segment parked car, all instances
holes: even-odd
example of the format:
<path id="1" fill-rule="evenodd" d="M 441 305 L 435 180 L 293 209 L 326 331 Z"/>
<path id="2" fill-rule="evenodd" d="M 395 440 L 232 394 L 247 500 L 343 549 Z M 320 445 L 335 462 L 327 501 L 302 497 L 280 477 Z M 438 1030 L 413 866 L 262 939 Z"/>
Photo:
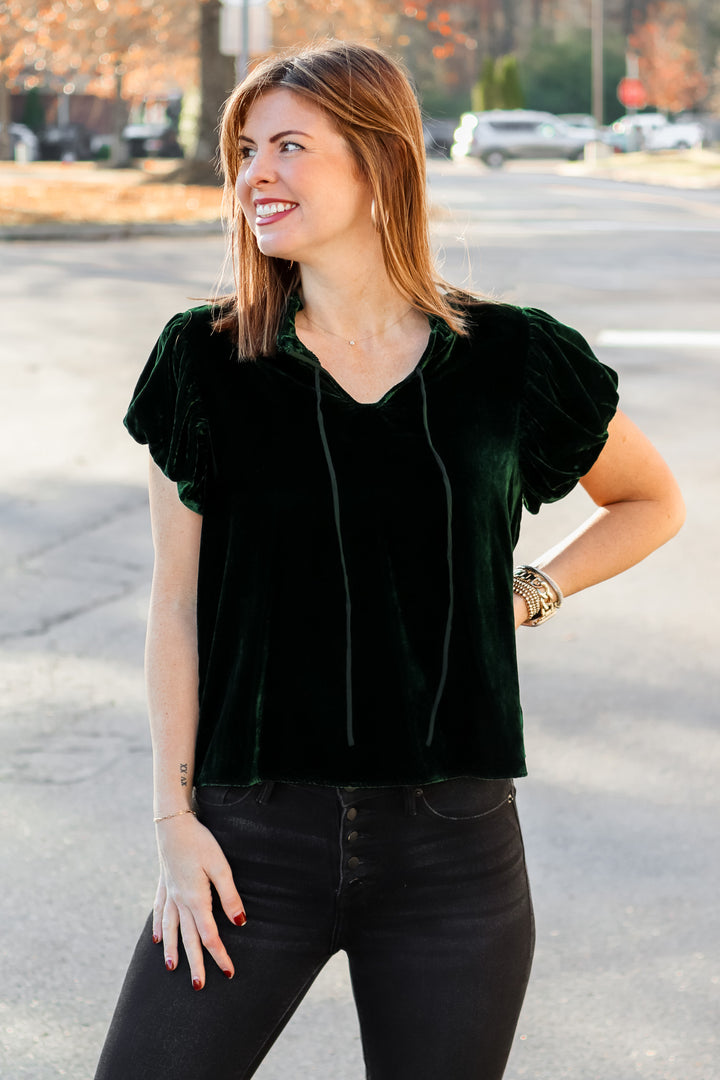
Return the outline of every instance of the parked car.
<path id="1" fill-rule="evenodd" d="M 478 158 L 491 168 L 500 168 L 507 159 L 560 158 L 575 160 L 582 157 L 586 143 L 598 137 L 592 130 L 582 131 L 570 128 L 563 120 L 549 113 L 516 109 L 462 114 L 460 126 L 456 129 L 451 155 L 454 160 L 470 157 Z"/>
<path id="2" fill-rule="evenodd" d="M 697 123 L 682 123 L 672 122 L 660 127 L 654 128 L 647 134 L 645 145 L 647 150 L 676 149 L 681 150 L 702 147 L 704 139 L 704 130 L 702 125 Z"/>
<path id="3" fill-rule="evenodd" d="M 670 122 L 662 113 L 633 113 L 622 117 L 613 124 L 607 136 L 607 141 L 617 148 L 625 152 L 636 150 L 688 149 L 702 145 L 705 133 L 702 125 L 694 122 L 680 123 Z"/>
<path id="4" fill-rule="evenodd" d="M 126 126 L 122 133 L 123 139 L 127 142 L 130 156 L 134 158 L 160 157 L 169 158 L 183 158 L 183 150 L 178 141 L 176 132 L 172 125 L 161 123 L 139 123 Z"/>
<path id="5" fill-rule="evenodd" d="M 675 123 L 698 123 L 703 130 L 703 146 L 710 147 L 720 143 L 720 115 L 710 113 L 696 112 L 687 112 L 677 114 L 674 119 Z"/>
<path id="6" fill-rule="evenodd" d="M 40 152 L 37 136 L 25 125 L 18 123 L 11 123 L 9 127 L 10 143 L 10 157 L 15 160 L 22 159 L 30 161 L 38 159 Z M 0 124 L 0 132 L 4 126 Z"/>
<path id="7" fill-rule="evenodd" d="M 71 123 L 63 125 L 50 125 L 40 133 L 40 146 L 42 158 L 46 160 L 66 161 L 87 160 L 91 159 L 91 137 L 84 125 L 76 123 Z"/>

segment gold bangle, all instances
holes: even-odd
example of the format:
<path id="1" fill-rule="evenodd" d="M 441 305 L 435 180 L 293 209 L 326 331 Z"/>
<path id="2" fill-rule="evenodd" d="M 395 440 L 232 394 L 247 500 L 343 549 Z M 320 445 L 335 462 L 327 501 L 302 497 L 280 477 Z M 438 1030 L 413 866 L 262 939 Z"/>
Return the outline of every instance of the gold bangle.
<path id="1" fill-rule="evenodd" d="M 153 821 L 156 823 L 187 814 L 192 814 L 196 817 L 196 811 L 192 809 L 185 809 L 170 814 L 154 817 Z"/>
<path id="2" fill-rule="evenodd" d="M 524 565 L 515 569 L 513 579 L 513 587 L 515 591 L 515 582 L 520 582 L 533 589 L 538 599 L 539 607 L 522 625 L 533 627 L 537 627 L 556 614 L 563 601 L 563 595 L 556 583 L 546 574 L 531 566 Z"/>

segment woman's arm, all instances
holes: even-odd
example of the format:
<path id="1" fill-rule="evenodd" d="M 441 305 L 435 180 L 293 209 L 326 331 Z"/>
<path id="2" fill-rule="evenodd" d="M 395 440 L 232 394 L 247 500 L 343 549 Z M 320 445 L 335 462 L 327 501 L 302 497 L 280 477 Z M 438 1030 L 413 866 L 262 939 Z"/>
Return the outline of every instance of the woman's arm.
<path id="1" fill-rule="evenodd" d="M 667 465 L 648 439 L 622 412 L 618 412 L 609 427 L 608 440 L 592 469 L 580 482 L 599 508 L 582 526 L 534 562 L 555 580 L 565 597 L 618 574 L 639 562 L 677 533 L 685 518 L 685 508 L 678 486 Z M 514 601 L 516 627 L 529 617 L 525 601 L 515 594 Z"/>
<path id="2" fill-rule="evenodd" d="M 234 967 L 221 941 L 212 912 L 211 882 L 215 887 L 227 916 L 238 925 L 244 921 L 243 905 L 235 887 L 229 865 L 212 834 L 189 813 L 180 813 L 191 808 L 194 771 L 194 751 L 198 719 L 198 662 L 196 612 L 198 566 L 202 518 L 179 502 L 176 485 L 167 479 L 151 459 L 149 489 L 155 560 L 146 645 L 146 683 L 153 752 L 154 782 L 154 816 L 166 818 L 156 824 L 161 876 L 154 905 L 153 938 L 164 941 L 166 966 L 172 971 L 178 963 L 178 926 L 189 962 L 193 986 L 200 990 L 205 980 L 203 945 L 229 978 Z"/>

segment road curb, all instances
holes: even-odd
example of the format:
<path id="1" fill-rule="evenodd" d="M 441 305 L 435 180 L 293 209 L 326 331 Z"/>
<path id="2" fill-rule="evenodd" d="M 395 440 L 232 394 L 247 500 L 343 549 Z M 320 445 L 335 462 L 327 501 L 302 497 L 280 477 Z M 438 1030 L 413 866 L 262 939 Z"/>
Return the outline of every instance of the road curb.
<path id="1" fill-rule="evenodd" d="M 96 241 L 165 236 L 222 236 L 222 224 L 218 221 L 208 222 L 174 223 L 120 223 L 74 224 L 68 223 L 10 226 L 0 227 L 0 241 L 10 242 L 21 241 Z"/>

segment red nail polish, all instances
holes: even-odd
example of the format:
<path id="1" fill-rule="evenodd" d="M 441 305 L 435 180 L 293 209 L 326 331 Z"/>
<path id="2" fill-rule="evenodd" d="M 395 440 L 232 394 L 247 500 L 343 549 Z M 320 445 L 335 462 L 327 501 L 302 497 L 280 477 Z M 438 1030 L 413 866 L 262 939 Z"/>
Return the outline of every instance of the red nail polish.
<path id="1" fill-rule="evenodd" d="M 169 971 L 173 971 L 174 969 L 174 963 L 172 959 L 168 958 L 167 958 L 165 962 L 166 969 Z"/>
<path id="2" fill-rule="evenodd" d="M 247 922 L 247 918 L 245 912 L 241 912 L 233 918 L 234 925 L 243 926 Z"/>
<path id="3" fill-rule="evenodd" d="M 200 979 L 196 978 L 192 980 L 193 989 L 196 991 L 202 989 L 202 983 Z"/>
<path id="4" fill-rule="evenodd" d="M 159 935 L 155 934 L 154 933 L 152 937 L 153 943 L 158 944 L 161 940 Z"/>
<path id="5" fill-rule="evenodd" d="M 224 968 L 223 973 L 226 977 L 226 978 L 230 979 L 233 977 L 233 973 L 230 969 L 225 970 Z"/>

